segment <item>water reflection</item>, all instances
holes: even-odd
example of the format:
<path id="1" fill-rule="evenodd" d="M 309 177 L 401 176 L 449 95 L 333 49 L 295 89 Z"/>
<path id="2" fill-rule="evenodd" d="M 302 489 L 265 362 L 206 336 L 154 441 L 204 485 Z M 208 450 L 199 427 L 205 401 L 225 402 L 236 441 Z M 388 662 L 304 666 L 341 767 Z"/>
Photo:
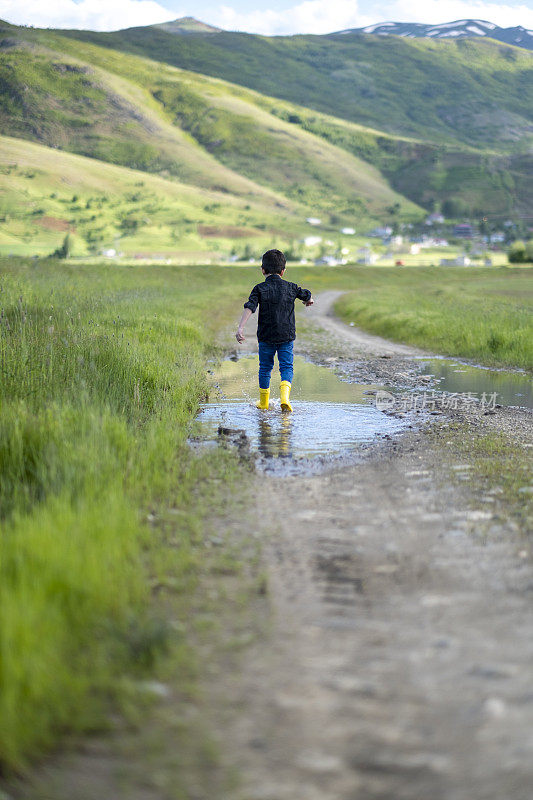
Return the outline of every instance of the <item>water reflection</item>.
<path id="1" fill-rule="evenodd" d="M 297 356 L 294 363 L 295 370 L 291 393 L 291 400 L 304 401 L 347 403 L 367 403 L 368 391 L 386 387 L 360 384 L 341 381 L 331 369 L 318 366 Z M 225 401 L 255 400 L 258 396 L 258 356 L 245 356 L 235 361 L 231 360 L 224 361 L 217 370 L 215 379 L 219 390 L 219 397 Z M 279 376 L 276 365 L 271 382 L 271 400 L 279 397 Z M 213 392 L 212 401 L 216 400 L 216 392 Z"/>
<path id="2" fill-rule="evenodd" d="M 225 361 L 216 372 L 212 401 L 203 407 L 200 417 L 206 431 L 215 435 L 219 425 L 235 430 L 244 430 L 253 449 L 272 464 L 274 459 L 296 459 L 301 457 L 328 456 L 343 453 L 352 449 L 359 443 L 372 441 L 377 435 L 392 434 L 405 426 L 406 422 L 389 416 L 373 406 L 373 396 L 368 394 L 374 387 L 341 381 L 332 370 L 305 361 L 297 356 L 295 360 L 295 374 L 291 396 L 294 409 L 292 414 L 282 414 L 279 403 L 279 376 L 275 375 L 272 380 L 271 403 L 268 411 L 260 411 L 254 406 L 257 395 L 257 356 L 250 356 L 234 361 Z"/>
<path id="3" fill-rule="evenodd" d="M 429 374 L 435 376 L 438 390 L 453 393 L 472 393 L 480 398 L 483 393 L 490 394 L 497 392 L 496 402 L 503 405 L 512 405 L 533 408 L 533 382 L 530 376 L 524 373 L 490 369 L 466 364 L 450 359 L 421 357 L 416 360 L 423 361 L 422 374 Z"/>
<path id="4" fill-rule="evenodd" d="M 279 419 L 274 417 L 263 414 L 259 419 L 259 428 L 258 451 L 266 458 L 283 457 L 287 458 L 293 455 L 291 440 L 291 435 L 293 420 L 292 414 L 280 414 Z"/>

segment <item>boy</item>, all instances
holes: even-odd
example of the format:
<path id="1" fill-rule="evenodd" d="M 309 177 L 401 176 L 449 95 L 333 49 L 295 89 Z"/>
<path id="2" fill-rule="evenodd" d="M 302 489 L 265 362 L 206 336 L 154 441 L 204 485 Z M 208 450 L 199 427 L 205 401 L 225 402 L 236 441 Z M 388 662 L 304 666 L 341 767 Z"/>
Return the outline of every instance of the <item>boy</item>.
<path id="1" fill-rule="evenodd" d="M 274 249 L 266 252 L 262 258 L 262 272 L 265 277 L 263 282 L 254 286 L 244 307 L 236 335 L 238 343 L 246 341 L 243 332 L 246 323 L 259 304 L 259 315 L 257 333 L 259 348 L 259 387 L 260 401 L 256 404 L 259 409 L 267 410 L 269 406 L 270 378 L 274 363 L 274 356 L 277 352 L 281 378 L 280 395 L 282 411 L 293 411 L 289 399 L 293 374 L 293 342 L 296 337 L 295 330 L 294 301 L 299 298 L 307 306 L 311 306 L 314 302 L 310 291 L 282 279 L 285 271 L 286 261 L 284 254 L 278 250 Z"/>

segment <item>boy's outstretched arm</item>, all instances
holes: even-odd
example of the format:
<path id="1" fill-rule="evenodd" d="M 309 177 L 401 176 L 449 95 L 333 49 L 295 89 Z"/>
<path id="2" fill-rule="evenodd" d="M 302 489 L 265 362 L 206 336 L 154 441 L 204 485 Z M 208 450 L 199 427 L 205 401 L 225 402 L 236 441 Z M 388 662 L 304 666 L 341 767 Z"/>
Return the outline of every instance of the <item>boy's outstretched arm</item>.
<path id="1" fill-rule="evenodd" d="M 248 301 L 244 305 L 244 310 L 241 317 L 236 335 L 236 338 L 239 343 L 243 343 L 245 339 L 243 330 L 245 325 L 251 314 L 255 312 L 259 302 L 259 296 L 257 284 L 251 291 Z"/>
<path id="2" fill-rule="evenodd" d="M 296 291 L 296 295 L 298 299 L 302 300 L 305 306 L 310 306 L 314 304 L 314 300 L 312 296 L 311 291 L 307 289 L 303 289 L 298 286 Z"/>
<path id="3" fill-rule="evenodd" d="M 243 343 L 245 340 L 244 332 L 243 332 L 245 324 L 251 315 L 253 311 L 249 308 L 244 308 L 238 327 L 237 333 L 236 334 L 236 338 L 239 343 Z"/>

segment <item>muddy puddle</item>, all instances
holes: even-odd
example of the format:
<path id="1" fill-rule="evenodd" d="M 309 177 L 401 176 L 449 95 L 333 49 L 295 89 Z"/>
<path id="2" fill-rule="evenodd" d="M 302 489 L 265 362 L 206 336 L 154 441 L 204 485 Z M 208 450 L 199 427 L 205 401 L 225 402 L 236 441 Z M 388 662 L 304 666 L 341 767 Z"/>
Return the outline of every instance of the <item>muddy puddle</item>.
<path id="1" fill-rule="evenodd" d="M 481 398 L 483 394 L 489 395 L 496 393 L 496 403 L 509 406 L 520 406 L 533 409 L 533 382 L 530 376 L 522 372 L 511 372 L 469 365 L 451 359 L 436 357 L 417 357 L 416 360 L 423 363 L 421 374 L 434 376 L 437 390 L 452 393 L 466 393 L 470 392 Z"/>
<path id="2" fill-rule="evenodd" d="M 257 453 L 266 469 L 271 469 L 282 460 L 300 461 L 327 460 L 354 452 L 358 445 L 367 444 L 379 437 L 392 435 L 406 427 L 407 421 L 388 415 L 374 406 L 374 392 L 388 387 L 349 383 L 340 380 L 332 370 L 306 361 L 300 357 L 295 357 L 295 373 L 291 392 L 292 414 L 282 413 L 279 404 L 279 373 L 273 372 L 270 407 L 268 411 L 260 411 L 254 407 L 258 397 L 257 382 L 257 356 L 247 356 L 234 361 L 230 360 L 223 362 L 213 375 L 213 388 L 210 401 L 202 407 L 199 420 L 206 435 L 215 437 L 220 427 L 226 429 L 244 431 L 252 451 Z"/>

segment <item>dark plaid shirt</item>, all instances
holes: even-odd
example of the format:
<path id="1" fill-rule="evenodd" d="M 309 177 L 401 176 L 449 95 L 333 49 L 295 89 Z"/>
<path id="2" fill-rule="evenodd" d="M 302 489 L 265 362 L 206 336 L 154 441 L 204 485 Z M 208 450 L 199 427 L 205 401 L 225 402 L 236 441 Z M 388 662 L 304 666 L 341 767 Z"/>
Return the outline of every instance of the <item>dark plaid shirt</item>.
<path id="1" fill-rule="evenodd" d="M 258 341 L 275 344 L 296 339 L 294 303 L 297 298 L 307 303 L 311 297 L 311 292 L 307 289 L 303 289 L 296 284 L 284 280 L 277 274 L 271 274 L 266 277 L 265 281 L 254 286 L 247 301 L 243 308 L 248 308 L 254 313 L 259 304 L 259 315 L 257 333 Z"/>

